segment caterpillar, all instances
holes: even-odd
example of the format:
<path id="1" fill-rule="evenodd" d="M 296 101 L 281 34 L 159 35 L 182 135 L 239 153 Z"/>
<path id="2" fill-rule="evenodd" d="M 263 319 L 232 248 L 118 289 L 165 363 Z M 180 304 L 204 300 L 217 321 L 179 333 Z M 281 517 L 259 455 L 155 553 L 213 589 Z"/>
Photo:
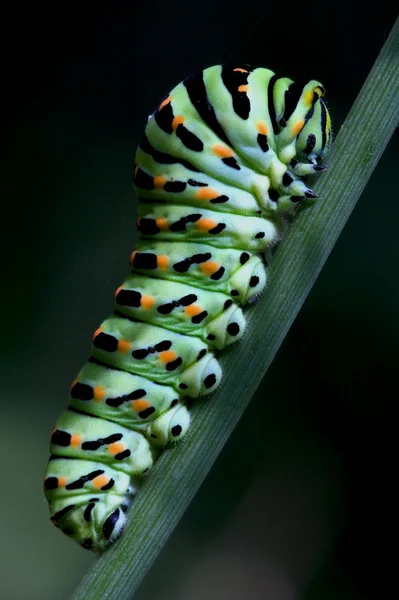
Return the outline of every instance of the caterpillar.
<path id="1" fill-rule="evenodd" d="M 60 417 L 51 434 L 50 455 L 43 484 L 53 524 L 86 549 L 102 552 L 122 534 L 126 521 L 126 510 L 139 489 L 144 474 L 150 469 L 164 445 L 185 437 L 191 421 L 186 400 L 211 393 L 219 386 L 223 372 L 216 357 L 221 349 L 240 340 L 247 324 L 242 308 L 256 300 L 266 285 L 267 265 L 263 255 L 280 241 L 286 219 L 294 215 L 302 199 L 318 197 L 305 183 L 306 176 L 316 174 L 331 142 L 331 120 L 324 100 L 324 87 L 314 79 L 302 86 L 287 78 L 279 78 L 269 69 L 244 65 L 215 65 L 191 76 L 175 87 L 149 118 L 135 157 L 133 186 L 139 201 L 137 225 L 140 237 L 130 259 L 131 271 L 116 292 L 114 311 L 94 333 L 90 357 L 71 386 L 68 408 Z"/>

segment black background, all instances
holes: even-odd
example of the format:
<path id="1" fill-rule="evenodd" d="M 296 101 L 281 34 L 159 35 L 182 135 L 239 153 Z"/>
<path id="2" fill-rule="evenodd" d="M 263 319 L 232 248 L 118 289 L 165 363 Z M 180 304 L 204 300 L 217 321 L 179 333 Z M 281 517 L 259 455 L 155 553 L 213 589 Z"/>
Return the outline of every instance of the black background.
<path id="1" fill-rule="evenodd" d="M 135 201 L 131 184 L 134 152 L 148 115 L 171 88 L 190 73 L 210 65 L 232 60 L 262 65 L 293 79 L 316 78 L 324 83 L 334 128 L 337 133 L 391 28 L 397 13 L 386 2 L 375 7 L 339 0 L 326 6 L 319 2 L 245 2 L 239 5 L 226 2 L 155 2 L 87 8 L 58 5 L 8 8 L 3 17 L 2 52 L 4 147 L 2 183 L 2 428 L 4 492 L 1 499 L 4 524 L 0 591 L 6 599 L 67 598 L 93 559 L 51 527 L 41 489 L 51 426 L 66 403 L 68 386 L 87 357 L 92 332 L 112 308 L 112 293 L 126 273 L 135 238 Z M 323 600 L 385 597 L 389 592 L 393 561 L 391 533 L 395 513 L 393 503 L 395 479 L 393 401 L 395 396 L 398 348 L 397 219 L 398 136 L 391 142 L 313 290 L 250 407 L 200 491 L 145 580 L 137 599 L 257 598 Z"/>

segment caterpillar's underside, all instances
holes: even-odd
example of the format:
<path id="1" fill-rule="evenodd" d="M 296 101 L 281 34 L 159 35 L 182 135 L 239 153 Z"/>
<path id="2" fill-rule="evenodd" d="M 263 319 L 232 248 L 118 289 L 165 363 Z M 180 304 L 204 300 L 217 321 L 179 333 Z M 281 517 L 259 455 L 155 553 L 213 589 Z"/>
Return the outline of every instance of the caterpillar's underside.
<path id="1" fill-rule="evenodd" d="M 190 420 L 184 397 L 194 398 L 215 391 L 223 373 L 214 352 L 240 339 L 246 327 L 242 307 L 256 298 L 266 285 L 266 268 L 262 254 L 280 240 L 284 214 L 293 213 L 302 199 L 316 197 L 302 179 L 324 168 L 318 165 L 328 149 L 331 135 L 329 114 L 323 101 L 324 89 L 317 80 L 300 87 L 287 78 L 277 78 L 269 69 L 219 65 L 202 71 L 179 84 L 151 115 L 136 155 L 134 183 L 139 200 L 139 242 L 131 257 L 131 273 L 115 293 L 115 310 L 94 333 L 91 357 L 72 384 L 69 407 L 58 420 L 51 437 L 51 453 L 44 484 L 53 523 L 85 548 L 100 551 L 119 536 L 124 528 L 126 509 L 140 485 L 140 478 L 152 465 L 162 445 L 185 436 Z"/>

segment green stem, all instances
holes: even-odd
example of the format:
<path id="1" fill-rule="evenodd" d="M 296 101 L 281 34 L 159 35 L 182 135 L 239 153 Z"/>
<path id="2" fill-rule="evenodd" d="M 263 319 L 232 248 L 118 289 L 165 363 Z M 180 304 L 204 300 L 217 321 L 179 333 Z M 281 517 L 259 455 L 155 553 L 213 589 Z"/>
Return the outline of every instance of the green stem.
<path id="1" fill-rule="evenodd" d="M 399 23 L 398 19 L 356 101 L 334 143 L 328 161 L 329 171 L 318 179 L 315 187 L 321 198 L 310 210 L 300 211 L 276 253 L 269 272 L 269 286 L 258 305 L 252 309 L 248 334 L 238 347 L 226 352 L 222 357 L 224 383 L 219 391 L 209 400 L 197 402 L 192 411 L 193 423 L 186 441 L 164 452 L 146 479 L 129 513 L 129 522 L 123 537 L 101 557 L 86 575 L 73 596 L 74 600 L 130 600 L 146 572 L 167 540 L 225 444 L 272 361 L 353 209 L 398 123 L 399 117 Z"/>

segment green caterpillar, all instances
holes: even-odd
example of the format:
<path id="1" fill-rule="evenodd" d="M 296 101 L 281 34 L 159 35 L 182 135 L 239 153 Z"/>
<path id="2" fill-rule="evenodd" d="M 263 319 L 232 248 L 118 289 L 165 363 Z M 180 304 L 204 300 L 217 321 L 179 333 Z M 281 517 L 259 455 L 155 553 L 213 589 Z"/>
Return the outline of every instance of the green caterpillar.
<path id="1" fill-rule="evenodd" d="M 91 356 L 72 385 L 68 409 L 61 415 L 52 433 L 49 459 L 44 482 L 52 523 L 85 548 L 100 552 L 119 537 L 125 527 L 127 509 L 144 473 L 151 467 L 162 445 L 184 438 L 191 421 L 184 400 L 213 392 L 221 382 L 222 371 L 214 352 L 240 339 L 246 327 L 242 306 L 254 301 L 265 287 L 267 274 L 262 254 L 281 239 L 285 215 L 293 214 L 303 198 L 316 198 L 303 179 L 324 169 L 320 164 L 332 140 L 330 116 L 323 100 L 324 88 L 316 80 L 301 86 L 262 67 L 216 65 L 190 77 L 174 88 L 149 119 L 135 159 L 134 186 L 139 199 L 139 240 L 131 258 L 131 273 L 115 293 L 115 309 L 94 334 Z"/>

